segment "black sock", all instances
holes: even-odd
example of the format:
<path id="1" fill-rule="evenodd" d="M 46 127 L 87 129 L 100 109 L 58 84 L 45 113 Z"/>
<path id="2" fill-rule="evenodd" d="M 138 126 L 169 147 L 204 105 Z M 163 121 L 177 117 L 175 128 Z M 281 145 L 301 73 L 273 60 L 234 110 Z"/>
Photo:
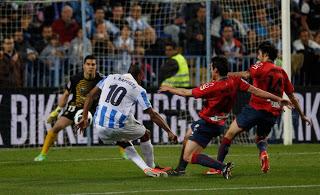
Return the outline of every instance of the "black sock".
<path id="1" fill-rule="evenodd" d="M 183 144 L 183 148 L 182 148 L 180 156 L 179 163 L 176 169 L 182 171 L 184 171 L 186 168 L 188 164 L 188 162 L 183 159 L 184 152 L 185 148 L 185 144 Z"/>

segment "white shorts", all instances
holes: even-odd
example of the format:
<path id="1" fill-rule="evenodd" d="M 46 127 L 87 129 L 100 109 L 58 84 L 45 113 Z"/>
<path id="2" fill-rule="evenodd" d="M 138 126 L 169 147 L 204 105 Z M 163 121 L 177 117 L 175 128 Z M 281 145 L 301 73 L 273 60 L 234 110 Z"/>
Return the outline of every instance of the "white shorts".
<path id="1" fill-rule="evenodd" d="M 146 130 L 146 128 L 140 122 L 135 119 L 133 115 L 130 115 L 127 120 L 126 119 L 125 126 L 122 128 L 113 128 L 103 127 L 97 124 L 93 125 L 98 131 L 98 137 L 104 142 L 102 143 L 109 144 L 118 141 L 132 141 L 140 138 L 145 134 Z"/>

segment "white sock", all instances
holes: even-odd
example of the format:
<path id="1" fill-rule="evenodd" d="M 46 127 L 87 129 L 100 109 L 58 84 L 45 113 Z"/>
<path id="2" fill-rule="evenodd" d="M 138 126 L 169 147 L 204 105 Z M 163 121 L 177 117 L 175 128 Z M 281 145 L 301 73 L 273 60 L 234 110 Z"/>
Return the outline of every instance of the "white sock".
<path id="1" fill-rule="evenodd" d="M 145 142 L 140 142 L 141 151 L 145 159 L 146 164 L 150 167 L 154 168 L 155 167 L 154 160 L 154 154 L 153 145 L 151 144 L 151 140 L 149 140 Z"/>
<path id="2" fill-rule="evenodd" d="M 150 168 L 147 165 L 140 156 L 137 152 L 133 146 L 129 146 L 125 148 L 125 151 L 128 157 L 128 159 L 132 160 L 140 169 L 145 170 L 146 168 Z"/>

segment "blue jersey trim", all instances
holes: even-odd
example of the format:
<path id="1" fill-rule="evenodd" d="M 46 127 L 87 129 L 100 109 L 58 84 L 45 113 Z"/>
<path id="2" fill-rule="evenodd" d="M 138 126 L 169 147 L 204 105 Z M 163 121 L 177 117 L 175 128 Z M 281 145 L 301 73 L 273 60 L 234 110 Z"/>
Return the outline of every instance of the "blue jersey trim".
<path id="1" fill-rule="evenodd" d="M 99 123 L 100 126 L 104 126 L 105 116 L 107 109 L 107 107 L 103 106 L 101 110 L 100 118 Z"/>
<path id="2" fill-rule="evenodd" d="M 94 114 L 93 118 L 93 122 L 97 121 L 96 120 L 97 114 L 98 116 L 99 105 L 98 105 Z"/>
<path id="3" fill-rule="evenodd" d="M 108 127 L 110 128 L 114 128 L 115 122 L 115 116 L 117 112 L 116 110 L 112 109 L 111 114 L 110 112 L 110 117 Z"/>
<path id="4" fill-rule="evenodd" d="M 121 115 L 120 119 L 119 120 L 119 128 L 123 128 L 124 126 L 124 121 L 125 121 L 127 117 L 125 115 Z"/>
<path id="5" fill-rule="evenodd" d="M 142 90 L 141 95 L 147 108 L 151 107 L 151 105 L 147 97 L 147 94 L 143 91 Z"/>

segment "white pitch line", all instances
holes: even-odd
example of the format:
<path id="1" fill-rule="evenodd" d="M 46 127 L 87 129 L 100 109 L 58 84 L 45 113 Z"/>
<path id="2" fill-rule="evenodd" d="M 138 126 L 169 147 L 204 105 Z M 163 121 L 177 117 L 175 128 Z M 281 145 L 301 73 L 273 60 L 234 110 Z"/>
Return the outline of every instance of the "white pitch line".
<path id="1" fill-rule="evenodd" d="M 91 161 L 105 161 L 120 160 L 123 158 L 117 157 L 110 157 L 108 158 L 97 158 L 79 159 L 70 159 L 66 160 L 62 159 L 53 160 L 49 160 L 46 162 L 72 162 Z M 320 152 L 300 152 L 296 153 L 274 153 L 268 154 L 271 156 L 269 157 L 278 156 L 289 156 L 308 155 L 320 155 Z M 23 160 L 5 161 L 0 161 L 0 164 L 11 164 L 18 163 L 42 163 L 40 162 L 33 162 L 32 158 L 31 160 Z M 246 157 L 257 156 L 257 154 L 235 154 L 233 155 L 229 155 L 227 156 L 234 157 Z M 156 156 L 157 159 L 167 159 L 172 158 L 171 156 Z"/>
<path id="2" fill-rule="evenodd" d="M 251 186 L 253 187 L 247 186 L 219 188 L 198 188 L 187 189 L 189 188 L 183 189 L 169 189 L 149 190 L 145 190 L 125 191 L 111 192 L 91 193 L 82 193 L 66 194 L 62 194 L 65 195 L 103 195 L 122 194 L 127 194 L 144 193 L 151 192 L 149 193 L 162 192 L 187 192 L 206 191 L 217 191 L 236 190 L 255 190 L 274 189 L 281 189 L 300 188 L 316 188 L 320 187 L 320 184 L 315 185 L 304 185 L 276 186 Z"/>

